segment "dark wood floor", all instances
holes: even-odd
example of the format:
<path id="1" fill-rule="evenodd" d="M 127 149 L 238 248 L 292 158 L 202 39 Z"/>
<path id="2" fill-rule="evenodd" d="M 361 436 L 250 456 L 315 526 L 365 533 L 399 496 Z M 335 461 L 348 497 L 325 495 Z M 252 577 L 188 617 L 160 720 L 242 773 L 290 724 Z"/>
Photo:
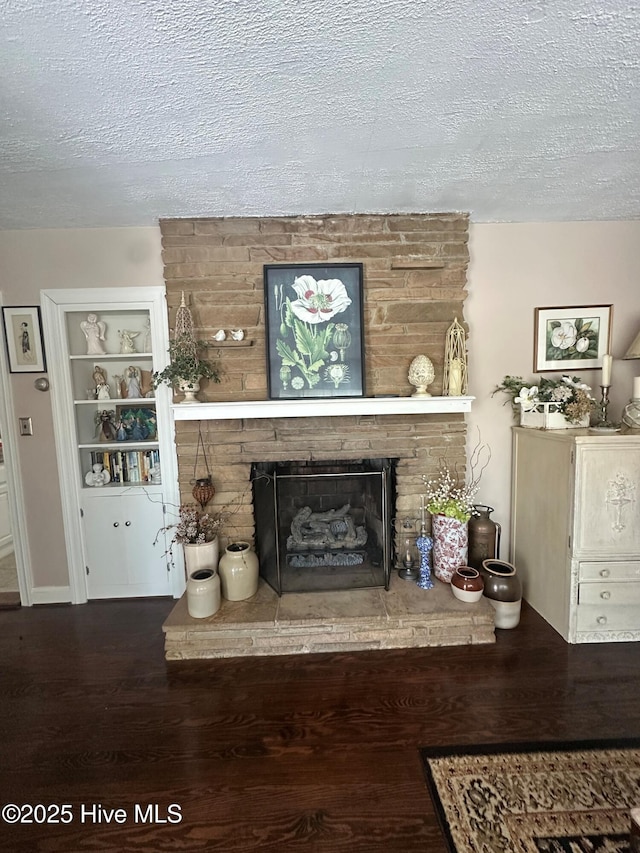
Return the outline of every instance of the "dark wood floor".
<path id="1" fill-rule="evenodd" d="M 166 664 L 163 657 L 161 623 L 174 604 L 167 599 L 0 611 L 0 803 L 70 805 L 71 823 L 14 825 L 0 822 L 1 851 L 268 851 L 446 853 L 423 779 L 418 750 L 423 745 L 566 740 L 640 735 L 640 644 L 568 646 L 538 615 L 526 608 L 519 629 L 500 632 L 495 646 L 487 646 Z M 181 823 L 144 823 L 141 817 L 167 819 L 169 804 L 180 806 Z M 106 823 L 109 810 L 123 809 L 124 824 Z"/>

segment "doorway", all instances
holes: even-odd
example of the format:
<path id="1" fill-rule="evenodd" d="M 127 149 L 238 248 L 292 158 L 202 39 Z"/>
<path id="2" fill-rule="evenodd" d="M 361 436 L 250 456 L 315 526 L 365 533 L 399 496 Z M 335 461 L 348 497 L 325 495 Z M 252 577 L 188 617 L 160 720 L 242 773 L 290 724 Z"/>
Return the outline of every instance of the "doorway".
<path id="1" fill-rule="evenodd" d="M 15 593 L 19 595 L 19 588 L 12 529 L 9 504 L 10 498 L 8 490 L 4 457 L 4 449 L 2 443 L 2 428 L 0 424 L 0 601 L 11 597 L 7 593 Z"/>
<path id="2" fill-rule="evenodd" d="M 2 460 L 0 464 L 0 606 L 32 605 L 31 592 L 32 586 L 26 529 L 26 520 L 19 459 L 17 450 L 18 442 L 14 404 L 6 351 L 4 324 L 0 321 L 0 439 Z M 0 308 L 3 301 L 0 293 Z"/>

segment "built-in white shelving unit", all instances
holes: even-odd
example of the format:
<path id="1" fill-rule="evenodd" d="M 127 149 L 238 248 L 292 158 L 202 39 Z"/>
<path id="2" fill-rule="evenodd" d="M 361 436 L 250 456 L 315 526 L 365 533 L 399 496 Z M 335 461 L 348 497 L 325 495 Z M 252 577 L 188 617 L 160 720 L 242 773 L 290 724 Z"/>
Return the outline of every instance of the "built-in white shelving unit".
<path id="1" fill-rule="evenodd" d="M 56 445 L 73 603 L 82 603 L 90 599 L 168 595 L 180 596 L 184 589 L 184 574 L 168 560 L 165 527 L 173 520 L 179 499 L 170 389 L 163 387 L 153 390 L 152 373 L 167 364 L 168 332 L 164 291 L 161 287 L 42 291 L 42 308 L 46 350 L 50 369 Z M 105 353 L 91 354 L 82 326 L 90 313 L 106 326 L 102 347 Z M 121 331 L 132 332 L 134 352 L 123 352 Z M 96 377 L 98 369 L 106 379 L 107 391 L 96 396 Z M 92 476 L 93 466 L 101 466 L 108 474 L 98 486 Z"/>

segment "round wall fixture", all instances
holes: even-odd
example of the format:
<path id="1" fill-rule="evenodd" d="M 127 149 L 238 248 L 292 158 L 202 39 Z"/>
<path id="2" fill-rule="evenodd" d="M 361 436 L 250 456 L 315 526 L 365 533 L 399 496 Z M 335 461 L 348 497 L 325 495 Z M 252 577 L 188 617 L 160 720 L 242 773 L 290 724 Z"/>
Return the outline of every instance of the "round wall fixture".
<path id="1" fill-rule="evenodd" d="M 42 377 L 34 380 L 34 386 L 37 390 L 45 392 L 49 390 L 50 385 L 49 381 L 46 377 Z"/>

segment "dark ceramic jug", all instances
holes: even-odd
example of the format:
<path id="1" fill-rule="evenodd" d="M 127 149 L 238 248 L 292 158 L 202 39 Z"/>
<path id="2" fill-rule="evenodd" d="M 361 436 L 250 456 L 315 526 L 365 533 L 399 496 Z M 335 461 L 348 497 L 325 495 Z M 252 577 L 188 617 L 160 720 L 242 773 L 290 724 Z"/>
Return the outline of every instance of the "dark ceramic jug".
<path id="1" fill-rule="evenodd" d="M 484 584 L 484 595 L 490 602 L 494 610 L 496 628 L 513 628 L 519 625 L 522 595 L 522 587 L 520 579 L 517 575 L 515 566 L 507 562 L 496 559 L 483 560 L 482 573 Z"/>
<path id="2" fill-rule="evenodd" d="M 505 561 L 494 559 L 483 560 L 482 569 L 482 574 L 484 582 L 484 595 L 488 598 L 498 601 L 507 602 L 519 601 L 522 597 L 522 587 L 520 579 L 517 574 L 515 566 Z"/>
<path id="3" fill-rule="evenodd" d="M 468 553 L 468 565 L 481 571 L 483 560 L 499 558 L 500 538 L 501 529 L 499 524 L 493 521 L 490 516 L 494 509 L 485 505 L 474 505 L 474 513 L 468 523 L 468 536 L 469 540 Z"/>

